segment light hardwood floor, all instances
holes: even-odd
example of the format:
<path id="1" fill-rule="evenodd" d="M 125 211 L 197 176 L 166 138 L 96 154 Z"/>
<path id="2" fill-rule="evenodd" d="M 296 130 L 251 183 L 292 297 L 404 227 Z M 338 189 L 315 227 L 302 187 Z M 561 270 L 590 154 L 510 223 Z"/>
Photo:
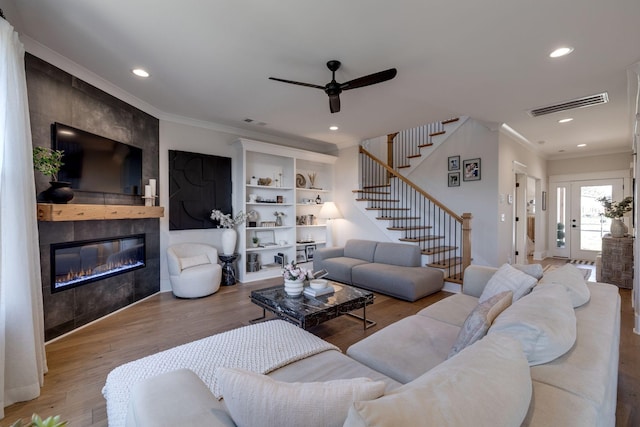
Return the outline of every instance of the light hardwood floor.
<path id="1" fill-rule="evenodd" d="M 70 427 L 107 426 L 106 407 L 101 391 L 108 373 L 120 364 L 169 348 L 227 330 L 249 324 L 249 320 L 261 315 L 263 311 L 249 301 L 249 295 L 252 290 L 276 284 L 282 279 L 274 279 L 254 283 L 223 287 L 213 296 L 192 300 L 175 299 L 170 292 L 159 294 L 46 345 L 49 371 L 41 395 L 35 400 L 13 405 L 5 409 L 5 418 L 0 425 L 7 426 L 19 418 L 29 418 L 34 411 L 44 416 L 58 414 L 70 422 Z M 367 309 L 367 317 L 377 320 L 377 326 L 363 331 L 362 322 L 345 315 L 311 329 L 313 333 L 345 350 L 350 345 L 388 325 L 450 295 L 444 291 L 411 303 L 377 294 L 374 304 Z M 617 426 L 624 427 L 640 426 L 638 399 L 640 388 L 640 336 L 632 334 L 633 314 L 630 303 L 631 293 L 627 290 L 620 290 L 623 302 Z"/>

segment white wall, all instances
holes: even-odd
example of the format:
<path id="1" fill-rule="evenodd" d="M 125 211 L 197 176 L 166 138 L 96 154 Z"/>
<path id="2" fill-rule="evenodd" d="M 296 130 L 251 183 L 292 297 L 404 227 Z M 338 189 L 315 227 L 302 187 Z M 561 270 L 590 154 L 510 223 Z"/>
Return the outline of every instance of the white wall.
<path id="1" fill-rule="evenodd" d="M 498 198 L 496 189 L 498 185 L 498 133 L 489 129 L 481 123 L 473 119 L 469 119 L 440 145 L 407 177 L 441 202 L 460 215 L 468 212 L 473 215 L 471 226 L 473 264 L 497 265 L 498 259 L 496 248 L 498 225 Z M 465 159 L 481 158 L 481 179 L 477 181 L 460 181 L 460 187 L 448 187 L 448 157 L 460 155 L 461 167 Z"/>
<path id="2" fill-rule="evenodd" d="M 539 254 L 545 254 L 547 246 L 547 211 L 542 211 L 542 191 L 548 191 L 547 172 L 547 161 L 531 149 L 512 138 L 506 133 L 500 131 L 499 144 L 500 159 L 499 164 L 499 183 L 498 188 L 499 214 L 505 214 L 505 221 L 499 223 L 498 258 L 500 264 L 507 262 L 514 257 L 514 220 L 515 216 L 514 205 L 508 203 L 509 195 L 515 198 L 515 177 L 514 162 L 521 164 L 519 171 L 537 180 L 535 199 L 536 203 L 536 228 L 535 251 Z"/>
<path id="3" fill-rule="evenodd" d="M 172 244 L 186 242 L 196 242 L 209 244 L 221 250 L 221 229 L 175 230 L 169 231 L 169 181 L 168 150 L 175 150 L 227 157 L 232 158 L 232 171 L 239 166 L 239 152 L 233 144 L 239 136 L 208 129 L 161 120 L 160 125 L 159 168 L 159 197 L 160 203 L 165 209 L 165 215 L 160 220 L 161 284 L 160 291 L 171 291 L 166 258 L 166 248 Z M 240 190 L 234 181 L 232 190 L 235 194 Z M 234 205 L 234 213 L 238 210 Z"/>
<path id="4" fill-rule="evenodd" d="M 553 159 L 548 161 L 547 172 L 548 176 L 585 173 L 592 172 L 600 172 L 629 169 L 633 161 L 633 156 L 631 150 L 627 153 L 620 153 L 604 155 L 589 156 L 567 159 Z"/>

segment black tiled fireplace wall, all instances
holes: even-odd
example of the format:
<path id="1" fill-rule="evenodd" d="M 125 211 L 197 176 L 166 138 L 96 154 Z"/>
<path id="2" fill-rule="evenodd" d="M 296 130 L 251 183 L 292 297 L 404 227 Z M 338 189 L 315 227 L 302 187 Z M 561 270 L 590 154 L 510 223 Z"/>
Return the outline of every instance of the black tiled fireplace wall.
<path id="1" fill-rule="evenodd" d="M 157 292 L 160 288 L 159 219 L 132 219 L 122 220 L 39 222 L 40 250 L 45 328 L 45 339 L 50 340 Z M 31 127 L 34 146 L 51 147 L 50 125 L 56 121 L 138 147 L 143 148 L 143 182 L 159 176 L 159 120 L 34 56 L 27 54 L 25 60 Z M 129 235 L 141 233 L 146 234 L 146 267 L 79 287 L 52 294 L 50 290 L 50 244 L 57 243 Z M 144 203 L 139 197 L 85 191 L 76 193 L 71 203 L 139 205 Z M 39 173 L 35 173 L 37 193 L 48 188 L 48 180 Z"/>

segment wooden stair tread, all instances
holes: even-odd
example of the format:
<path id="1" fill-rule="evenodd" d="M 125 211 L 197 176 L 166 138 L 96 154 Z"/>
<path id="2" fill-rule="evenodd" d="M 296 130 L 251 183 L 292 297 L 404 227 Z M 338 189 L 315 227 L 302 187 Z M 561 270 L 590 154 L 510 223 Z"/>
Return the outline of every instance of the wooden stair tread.
<path id="1" fill-rule="evenodd" d="M 463 285 L 463 274 L 461 273 L 457 273 L 445 278 L 445 281 L 451 282 Z"/>
<path id="2" fill-rule="evenodd" d="M 397 199 L 384 199 L 376 198 L 378 199 L 370 198 L 357 198 L 356 201 L 362 201 L 381 202 L 387 202 L 396 203 L 400 201 Z"/>
<path id="3" fill-rule="evenodd" d="M 411 166 L 409 165 L 399 165 L 401 166 L 397 166 L 397 169 L 409 168 Z"/>
<path id="4" fill-rule="evenodd" d="M 435 240 L 443 238 L 445 236 L 439 235 L 423 235 L 425 236 L 410 237 L 406 237 L 398 239 L 399 241 L 408 242 L 419 242 L 424 241 Z"/>
<path id="5" fill-rule="evenodd" d="M 387 227 L 388 230 L 397 231 L 406 231 L 415 230 L 430 229 L 433 227 L 431 226 L 406 226 L 400 227 L 396 226 L 394 227 Z"/>
<path id="6" fill-rule="evenodd" d="M 424 144 L 418 145 L 419 148 L 421 148 L 433 146 L 433 143 L 428 143 Z"/>
<path id="7" fill-rule="evenodd" d="M 443 125 L 459 121 L 461 119 L 458 117 L 454 118 L 448 119 L 447 120 L 441 121 L 441 125 L 442 123 Z"/>
<path id="8" fill-rule="evenodd" d="M 377 185 L 363 186 L 363 189 L 370 189 L 381 188 L 390 187 L 390 184 L 381 184 Z"/>
<path id="9" fill-rule="evenodd" d="M 421 157 L 423 155 L 419 154 L 415 154 L 413 155 L 408 155 L 407 157 L 408 159 Z"/>
<path id="10" fill-rule="evenodd" d="M 439 268 L 449 268 L 458 265 L 462 263 L 462 258 L 458 257 L 453 257 L 455 258 L 451 258 L 445 259 L 437 262 L 426 264 L 430 267 Z"/>
<path id="11" fill-rule="evenodd" d="M 430 137 L 441 135 L 446 133 L 446 131 L 442 130 L 444 131 L 434 132 L 429 134 L 429 138 Z"/>
<path id="12" fill-rule="evenodd" d="M 434 247 L 422 250 L 422 254 L 427 255 L 435 255 L 433 254 L 439 253 L 456 250 L 459 248 L 456 246 L 437 246 L 435 247 Z"/>
<path id="13" fill-rule="evenodd" d="M 416 220 L 421 218 L 419 217 L 402 217 L 394 216 L 396 217 L 388 216 L 382 216 L 380 217 L 376 217 L 377 220 Z"/>
<path id="14" fill-rule="evenodd" d="M 399 211 L 407 211 L 411 209 L 409 208 L 395 207 L 368 207 L 364 209 L 367 210 L 380 210 Z"/>
<path id="15" fill-rule="evenodd" d="M 392 193 L 388 192 L 385 192 L 373 190 L 352 190 L 353 193 L 364 193 L 371 194 L 384 195 L 388 195 Z"/>

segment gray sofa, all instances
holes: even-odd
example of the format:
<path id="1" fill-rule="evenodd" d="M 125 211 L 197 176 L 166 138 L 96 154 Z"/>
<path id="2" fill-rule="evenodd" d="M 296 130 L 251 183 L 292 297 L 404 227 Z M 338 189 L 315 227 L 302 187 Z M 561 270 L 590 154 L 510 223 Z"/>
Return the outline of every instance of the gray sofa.
<path id="1" fill-rule="evenodd" d="M 501 334 L 491 332 L 453 357 L 447 357 L 466 318 L 478 305 L 478 299 L 496 268 L 473 266 L 466 269 L 463 292 L 444 299 L 367 337 L 349 348 L 346 355 L 336 350 L 329 350 L 291 363 L 268 374 L 273 379 L 285 382 L 317 382 L 364 377 L 386 384 L 384 396 L 370 401 L 353 403 L 346 415 L 345 426 L 384 425 L 423 425 L 488 426 L 503 425 L 583 427 L 615 425 L 616 397 L 618 369 L 620 317 L 620 300 L 617 287 L 589 281 L 590 300 L 575 310 L 577 337 L 573 346 L 562 355 L 549 362 L 529 367 L 526 358 L 507 357 L 515 348 L 500 342 Z M 165 426 L 180 425 L 235 426 L 223 399 L 218 401 L 189 370 L 169 372 L 143 381 L 135 385 L 127 416 L 127 426 Z M 442 381 L 435 391 L 427 386 L 435 380 Z M 524 357 L 523 347 L 513 339 L 516 350 Z M 543 309 L 536 313 L 543 320 L 548 314 Z M 513 305 L 497 317 L 508 315 Z M 490 344 L 499 343 L 492 351 Z M 518 374 L 511 374 L 515 366 Z"/>
<path id="2" fill-rule="evenodd" d="M 421 255 L 420 248 L 415 245 L 387 242 L 379 242 L 366 240 L 352 239 L 347 241 L 344 247 L 322 248 L 314 252 L 313 268 L 315 272 L 324 269 L 328 272 L 327 278 L 336 281 L 410 301 L 414 301 L 441 290 L 444 284 L 444 277 L 441 270 L 421 266 Z"/>

